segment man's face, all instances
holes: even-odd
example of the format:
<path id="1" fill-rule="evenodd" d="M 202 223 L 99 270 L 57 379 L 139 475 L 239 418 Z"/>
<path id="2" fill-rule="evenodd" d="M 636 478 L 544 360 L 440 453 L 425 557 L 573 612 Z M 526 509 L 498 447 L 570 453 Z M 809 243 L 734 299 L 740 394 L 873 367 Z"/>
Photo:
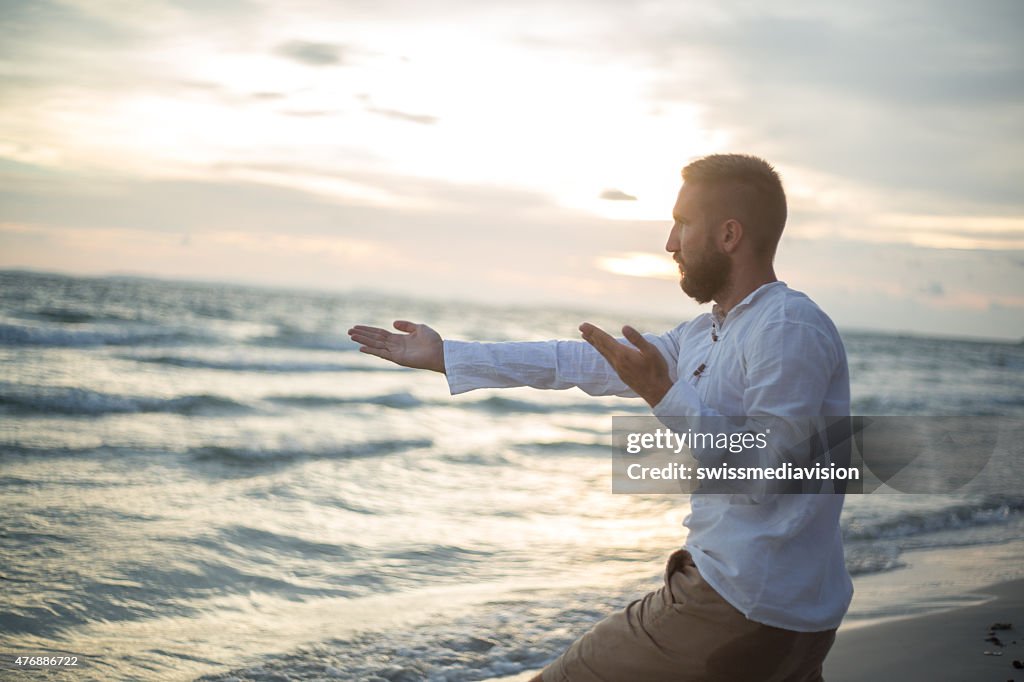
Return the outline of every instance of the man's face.
<path id="1" fill-rule="evenodd" d="M 715 240 L 714 225 L 710 224 L 705 214 L 701 187 L 697 185 L 684 185 L 679 194 L 673 213 L 673 224 L 666 247 L 678 264 L 681 275 L 680 286 L 685 293 L 699 303 L 710 302 L 723 289 L 730 277 L 732 263 L 728 256 L 719 249 Z"/>

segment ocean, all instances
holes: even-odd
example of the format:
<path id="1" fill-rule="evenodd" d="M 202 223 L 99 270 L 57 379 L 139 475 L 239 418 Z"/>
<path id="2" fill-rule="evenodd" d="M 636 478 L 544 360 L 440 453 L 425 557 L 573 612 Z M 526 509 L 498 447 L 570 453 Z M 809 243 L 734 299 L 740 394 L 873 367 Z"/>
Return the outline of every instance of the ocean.
<path id="1" fill-rule="evenodd" d="M 564 308 L 484 306 L 362 293 L 324 293 L 128 278 L 86 278 L 8 271 L 0 280 L 0 652 L 68 652 L 81 658 L 76 671 L 34 673 L 33 679 L 470 681 L 541 667 L 597 619 L 657 586 L 664 559 L 685 540 L 686 495 L 611 495 L 611 415 L 647 415 L 641 401 L 524 389 L 480 391 L 452 398 L 441 375 L 403 369 L 359 352 L 344 333 L 354 323 L 388 326 L 396 318 L 427 322 L 447 337 L 484 340 L 572 339 L 581 320 L 616 329 L 627 321 L 644 331 L 664 332 L 679 320 L 617 317 Z M 842 522 L 849 566 L 858 593 L 847 619 L 848 626 L 965 603 L 967 588 L 1024 575 L 1024 492 L 848 496 Z M 999 418 L 1018 426 L 1024 417 L 1024 345 L 891 335 L 840 329 L 850 358 L 854 414 Z"/>

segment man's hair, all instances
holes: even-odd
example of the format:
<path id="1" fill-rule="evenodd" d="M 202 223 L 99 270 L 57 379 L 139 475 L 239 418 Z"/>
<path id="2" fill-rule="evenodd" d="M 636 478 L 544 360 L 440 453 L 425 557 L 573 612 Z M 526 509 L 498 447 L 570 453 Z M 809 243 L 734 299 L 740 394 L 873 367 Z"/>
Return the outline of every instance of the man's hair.
<path id="1" fill-rule="evenodd" d="M 757 251 L 773 257 L 787 219 L 787 203 L 781 180 L 773 166 L 759 157 L 737 154 L 713 154 L 689 163 L 682 171 L 683 182 L 693 185 L 697 184 L 709 189 L 704 208 L 706 217 L 719 223 L 734 217 L 744 226 L 746 235 L 751 239 Z"/>

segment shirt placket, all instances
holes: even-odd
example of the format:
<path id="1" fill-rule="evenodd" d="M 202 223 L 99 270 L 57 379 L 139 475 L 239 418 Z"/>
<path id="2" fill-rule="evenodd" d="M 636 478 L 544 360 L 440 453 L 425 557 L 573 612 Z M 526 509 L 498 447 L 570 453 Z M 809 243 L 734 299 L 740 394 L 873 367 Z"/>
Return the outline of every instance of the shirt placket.
<path id="1" fill-rule="evenodd" d="M 714 360 L 716 353 L 716 348 L 720 343 L 723 337 L 722 333 L 718 328 L 717 323 L 713 321 L 711 331 L 711 342 L 705 359 L 694 371 L 691 376 L 691 384 L 696 390 L 701 382 L 700 380 L 706 375 Z M 701 397 L 703 401 L 707 398 L 707 389 L 705 389 L 704 393 Z M 707 385 L 706 381 L 703 385 Z"/>

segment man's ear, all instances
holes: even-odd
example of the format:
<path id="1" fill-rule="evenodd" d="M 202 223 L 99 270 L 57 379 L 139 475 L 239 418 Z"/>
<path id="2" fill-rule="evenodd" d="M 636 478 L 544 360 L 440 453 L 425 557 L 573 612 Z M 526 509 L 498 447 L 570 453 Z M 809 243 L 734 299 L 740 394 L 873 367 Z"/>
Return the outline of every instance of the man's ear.
<path id="1" fill-rule="evenodd" d="M 723 223 L 721 229 L 721 247 L 724 253 L 733 253 L 738 247 L 743 237 L 743 225 L 736 219 L 730 218 Z"/>

